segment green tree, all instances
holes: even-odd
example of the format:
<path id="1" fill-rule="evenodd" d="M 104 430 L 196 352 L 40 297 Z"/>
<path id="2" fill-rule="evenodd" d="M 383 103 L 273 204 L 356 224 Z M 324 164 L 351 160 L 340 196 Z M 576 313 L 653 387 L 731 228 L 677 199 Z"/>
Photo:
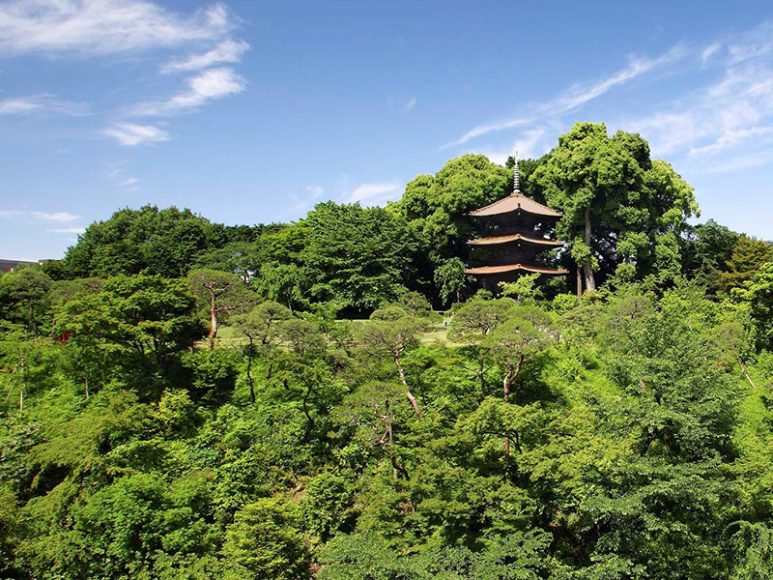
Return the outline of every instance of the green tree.
<path id="1" fill-rule="evenodd" d="M 106 280 L 99 291 L 65 303 L 57 315 L 57 332 L 73 337 L 82 337 L 88 349 L 99 348 L 115 358 L 113 369 L 124 380 L 135 377 L 140 388 L 150 388 L 160 380 L 173 378 L 180 370 L 180 355 L 191 348 L 195 339 L 201 335 L 201 328 L 194 314 L 194 301 L 184 280 L 165 279 L 160 276 L 139 275 L 131 277 L 119 276 Z"/>
<path id="2" fill-rule="evenodd" d="M 557 226 L 558 236 L 568 241 L 571 256 L 578 268 L 578 295 L 581 281 L 586 290 L 594 290 L 598 284 L 593 270 L 600 270 L 605 277 L 615 273 L 622 281 L 653 274 L 662 282 L 672 279 L 679 274 L 679 237 L 686 228 L 686 219 L 699 213 L 692 187 L 679 176 L 668 163 L 650 159 L 649 144 L 638 135 L 620 131 L 610 138 L 604 124 L 577 123 L 570 131 L 559 138 L 559 143 L 534 172 L 533 178 L 550 206 L 560 209 L 564 214 Z"/>
<path id="3" fill-rule="evenodd" d="M 188 273 L 188 281 L 193 294 L 207 311 L 209 322 L 208 340 L 210 349 L 214 349 L 215 339 L 222 319 L 234 312 L 249 310 L 252 300 L 251 294 L 240 278 L 235 274 L 213 270 L 196 269 Z"/>
<path id="4" fill-rule="evenodd" d="M 310 577 L 309 565 L 310 559 L 302 529 L 302 511 L 298 505 L 279 497 L 259 499 L 244 506 L 236 515 L 233 523 L 227 530 L 225 543 L 222 551 L 227 563 L 226 578 L 253 578 L 257 579 L 269 578 L 295 580 Z"/>
<path id="5" fill-rule="evenodd" d="M 443 303 L 448 304 L 452 299 L 460 303 L 462 299 L 462 291 L 470 278 L 465 272 L 465 264 L 458 258 L 452 258 L 442 263 L 435 271 L 434 276 L 435 285 L 439 288 L 439 294 Z"/>
<path id="6" fill-rule="evenodd" d="M 400 359 L 407 350 L 418 343 L 417 336 L 420 326 L 416 321 L 406 316 L 393 320 L 379 320 L 380 311 L 375 311 L 371 321 L 359 325 L 356 337 L 362 348 L 368 354 L 374 356 L 388 356 L 394 364 L 400 382 L 403 386 L 405 394 L 417 418 L 421 415 L 420 407 L 416 398 L 409 387 L 404 368 Z"/>
<path id="7" fill-rule="evenodd" d="M 474 231 L 474 225 L 468 215 L 470 211 L 504 197 L 512 191 L 512 175 L 507 169 L 490 161 L 483 155 L 467 154 L 449 161 L 434 175 L 421 175 L 407 184 L 403 197 L 393 208 L 408 220 L 419 239 L 423 241 L 431 264 L 438 265 L 447 259 L 455 257 L 466 258 L 468 250 L 466 243 Z"/>
<path id="8" fill-rule="evenodd" d="M 757 339 L 758 347 L 773 352 L 773 261 L 769 261 L 761 266 L 743 288 L 735 289 L 733 293 L 736 297 L 749 305 L 752 317 L 757 329 Z"/>
<path id="9" fill-rule="evenodd" d="M 751 279 L 764 264 L 773 260 L 773 244 L 747 236 L 741 235 L 733 247 L 731 255 L 726 263 L 727 271 L 719 272 L 721 288 L 728 291 L 734 288 L 743 286 L 745 282 Z"/>
<path id="10" fill-rule="evenodd" d="M 156 207 L 148 205 L 136 210 L 126 208 L 114 213 L 108 220 L 91 224 L 79 238 L 77 244 L 69 248 L 58 270 L 69 278 L 94 276 L 105 277 L 120 274 L 137 274 L 143 271 L 168 277 L 184 277 L 199 254 L 205 250 L 223 246 L 228 241 L 223 227 L 212 223 L 186 209 L 182 210 L 173 207 L 160 210 Z"/>
<path id="11" fill-rule="evenodd" d="M 40 328 L 45 321 L 45 316 L 48 310 L 49 302 L 49 294 L 52 287 L 52 281 L 44 272 L 37 268 L 26 267 L 0 275 L 0 315 L 7 320 L 22 323 L 29 334 L 37 336 L 40 332 Z"/>
<path id="12" fill-rule="evenodd" d="M 485 338 L 483 345 L 491 354 L 492 358 L 503 368 L 504 372 L 502 381 L 503 389 L 502 399 L 506 406 L 510 401 L 510 397 L 513 385 L 523 369 L 524 365 L 543 351 L 552 339 L 553 330 L 550 317 L 536 307 L 518 306 L 508 311 L 506 320 L 499 325 Z M 504 454 L 509 455 L 511 441 L 509 437 L 504 442 Z M 520 444 L 516 439 L 516 445 Z"/>
<path id="13" fill-rule="evenodd" d="M 292 314 L 289 309 L 276 302 L 267 301 L 258 305 L 249 312 L 235 315 L 232 320 L 234 327 L 247 337 L 248 343 L 243 351 L 247 359 L 246 376 L 250 392 L 250 398 L 252 403 L 256 402 L 254 378 L 252 374 L 252 368 L 256 357 L 260 355 L 265 357 L 281 338 L 280 322 L 290 319 Z"/>

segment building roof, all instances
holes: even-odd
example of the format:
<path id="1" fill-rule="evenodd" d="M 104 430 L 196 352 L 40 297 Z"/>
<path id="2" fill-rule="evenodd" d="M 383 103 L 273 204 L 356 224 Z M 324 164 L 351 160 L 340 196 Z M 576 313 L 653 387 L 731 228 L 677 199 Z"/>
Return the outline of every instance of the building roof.
<path id="1" fill-rule="evenodd" d="M 466 269 L 465 273 L 477 276 L 482 276 L 502 274 L 518 271 L 522 271 L 550 275 L 556 275 L 567 274 L 569 270 L 551 268 L 527 264 L 516 263 L 516 264 L 496 266 L 486 266 Z"/>
<path id="2" fill-rule="evenodd" d="M 8 272 L 12 271 L 17 267 L 23 265 L 33 265 L 39 263 L 37 262 L 25 261 L 0 259 L 0 272 Z"/>
<path id="3" fill-rule="evenodd" d="M 519 233 L 508 235 L 494 236 L 479 238 L 468 241 L 468 244 L 476 246 L 482 246 L 503 244 L 518 241 L 522 241 L 539 245 L 556 247 L 564 245 L 564 242 L 560 240 L 553 240 L 542 238 L 534 238 Z"/>
<path id="4" fill-rule="evenodd" d="M 474 217 L 483 217 L 499 215 L 520 211 L 532 214 L 551 217 L 562 217 L 562 213 L 549 207 L 539 203 L 532 199 L 518 192 L 508 196 L 493 203 L 473 211 L 468 214 Z"/>

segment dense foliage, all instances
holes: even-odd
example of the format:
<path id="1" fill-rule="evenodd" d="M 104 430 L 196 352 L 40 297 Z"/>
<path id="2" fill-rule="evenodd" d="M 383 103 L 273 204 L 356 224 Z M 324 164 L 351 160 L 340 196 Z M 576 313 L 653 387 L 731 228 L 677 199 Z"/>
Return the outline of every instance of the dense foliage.
<path id="1" fill-rule="evenodd" d="M 684 223 L 692 193 L 668 167 L 649 161 L 641 138 L 621 133 L 607 141 L 590 125 L 576 129 L 610 150 L 636 177 L 646 212 L 629 212 L 634 189 L 623 191 L 590 174 L 572 196 L 593 189 L 591 244 L 600 288 L 579 297 L 529 275 L 503 287 L 500 297 L 473 291 L 456 248 L 473 232 L 465 212 L 509 191 L 509 172 L 476 155 L 454 160 L 436 175 L 417 178 L 402 201 L 386 209 L 324 202 L 304 219 L 284 227 L 225 229 L 187 212 L 146 208 L 94 225 L 61 263 L 0 274 L 0 378 L 5 394 L 0 412 L 0 576 L 18 578 L 131 578 L 512 579 L 766 579 L 773 574 L 773 256 L 772 246 L 710 222 L 693 228 Z M 524 190 L 535 195 L 558 175 L 560 151 L 526 164 Z M 623 256 L 628 236 L 643 236 L 634 253 Z M 192 245 L 160 249 L 158 240 L 190 240 Z M 617 240 L 619 245 L 595 245 L 594 234 Z M 656 263 L 665 254 L 669 276 L 662 277 Z M 569 218 L 560 227 L 571 233 L 578 222 Z M 429 304 L 453 306 L 441 315 Z"/>

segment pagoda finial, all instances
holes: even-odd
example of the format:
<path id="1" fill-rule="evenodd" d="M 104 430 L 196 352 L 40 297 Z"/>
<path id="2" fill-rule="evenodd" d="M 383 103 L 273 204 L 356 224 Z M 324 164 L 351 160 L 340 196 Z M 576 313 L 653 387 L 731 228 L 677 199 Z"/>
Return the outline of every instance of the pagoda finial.
<path id="1" fill-rule="evenodd" d="M 514 176 L 514 194 L 520 193 L 520 184 L 519 163 L 518 152 L 516 149 L 515 153 Z"/>

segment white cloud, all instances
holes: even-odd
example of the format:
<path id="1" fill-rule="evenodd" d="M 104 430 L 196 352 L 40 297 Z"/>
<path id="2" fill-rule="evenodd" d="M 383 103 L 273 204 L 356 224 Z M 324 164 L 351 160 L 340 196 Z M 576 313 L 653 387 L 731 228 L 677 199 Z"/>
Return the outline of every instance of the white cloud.
<path id="1" fill-rule="evenodd" d="M 360 185 L 351 192 L 347 198 L 347 202 L 352 203 L 358 202 L 364 205 L 376 205 L 385 202 L 401 189 L 401 184 L 396 182 L 373 182 Z"/>
<path id="2" fill-rule="evenodd" d="M 126 162 L 113 162 L 108 164 L 105 169 L 105 173 L 114 186 L 129 192 L 137 191 L 140 180 L 126 171 Z"/>
<path id="3" fill-rule="evenodd" d="M 162 67 L 161 71 L 165 73 L 194 71 L 207 68 L 217 64 L 228 63 L 236 63 L 240 61 L 242 56 L 249 48 L 249 44 L 240 40 L 236 41 L 229 38 L 220 43 L 214 48 L 204 53 L 190 55 L 186 58 L 173 60 Z"/>
<path id="4" fill-rule="evenodd" d="M 67 212 L 52 212 L 54 213 L 35 211 L 30 213 L 35 218 L 46 221 L 59 222 L 69 222 L 77 220 L 81 217 Z"/>
<path id="5" fill-rule="evenodd" d="M 118 187 L 128 189 L 132 191 L 135 190 L 139 182 L 139 179 L 133 176 L 129 176 L 117 182 L 116 184 Z"/>
<path id="6" fill-rule="evenodd" d="M 39 54 L 56 55 L 64 53 L 91 54 L 112 54 L 158 47 L 173 47 L 197 41 L 218 39 L 234 27 L 232 19 L 223 4 L 216 4 L 188 15 L 181 15 L 152 2 L 144 0 L 10 0 L 0 4 L 0 53 L 13 54 Z"/>
<path id="7" fill-rule="evenodd" d="M 414 110 L 417 104 L 417 98 L 415 97 L 411 97 L 408 101 L 405 106 L 405 110 L 409 112 Z"/>
<path id="8" fill-rule="evenodd" d="M 105 135 L 114 139 L 120 144 L 126 146 L 135 146 L 140 144 L 164 142 L 169 140 L 169 136 L 167 132 L 153 125 L 143 125 L 132 123 L 116 123 L 102 131 Z"/>
<path id="9" fill-rule="evenodd" d="M 517 151 L 520 158 L 529 158 L 538 157 L 545 153 L 549 150 L 549 137 L 546 129 L 542 127 L 534 127 L 523 131 L 515 141 L 508 148 L 500 150 L 479 150 L 474 152 L 484 154 L 493 162 L 502 165 L 504 165 L 508 157 L 512 155 Z"/>
<path id="10" fill-rule="evenodd" d="M 704 62 L 708 61 L 711 57 L 715 55 L 721 50 L 722 46 L 721 42 L 713 42 L 705 48 L 703 50 L 701 53 L 701 60 Z"/>
<path id="11" fill-rule="evenodd" d="M 50 232 L 66 234 L 77 234 L 79 235 L 85 233 L 85 228 L 81 226 L 73 226 L 75 227 L 58 228 L 54 228 L 49 230 Z"/>
<path id="12" fill-rule="evenodd" d="M 639 131 L 651 142 L 653 152 L 658 155 L 685 153 L 691 159 L 705 158 L 747 147 L 757 149 L 773 143 L 773 62 L 771 58 L 764 59 L 740 60 L 733 56 L 721 65 L 719 79 L 700 86 L 689 95 L 661 105 L 659 111 L 638 118 L 624 119 L 618 124 L 622 127 Z M 743 45 L 736 44 L 737 53 L 743 50 Z M 750 154 L 758 152 L 749 150 Z"/>
<path id="13" fill-rule="evenodd" d="M 23 212 L 16 210 L 0 210 L 0 218 L 5 218 L 22 216 Z"/>
<path id="14" fill-rule="evenodd" d="M 584 105 L 589 102 L 605 94 L 613 88 L 624 84 L 649 72 L 683 58 L 687 51 L 681 46 L 677 46 L 656 58 L 630 57 L 628 66 L 603 79 L 590 83 L 583 83 L 574 85 L 553 99 L 538 105 L 533 104 L 524 106 L 530 114 L 505 118 L 495 122 L 478 125 L 469 130 L 456 140 L 443 146 L 443 149 L 464 144 L 479 137 L 495 132 L 531 125 L 535 123 L 557 118 Z"/>
<path id="15" fill-rule="evenodd" d="M 12 97 L 0 100 L 0 116 L 23 115 L 34 113 L 48 112 L 73 116 L 81 116 L 86 114 L 87 108 L 85 104 L 66 101 L 58 100 L 49 95 L 31 95 L 33 96 L 16 97 Z"/>
<path id="16" fill-rule="evenodd" d="M 317 184 L 312 185 L 308 185 L 306 188 L 309 193 L 313 199 L 317 199 L 321 197 L 324 193 L 324 188 Z"/>
<path id="17" fill-rule="evenodd" d="M 188 89 L 164 101 L 149 102 L 138 105 L 134 110 L 134 114 L 142 116 L 159 116 L 194 110 L 208 102 L 242 92 L 246 86 L 246 81 L 231 68 L 223 67 L 206 70 L 198 75 L 188 79 Z"/>
<path id="18" fill-rule="evenodd" d="M 517 117 L 504 119 L 492 123 L 479 125 L 474 127 L 465 133 L 458 139 L 441 147 L 446 148 L 464 144 L 475 138 L 494 132 L 530 124 L 534 122 L 534 118 L 525 118 Z"/>

